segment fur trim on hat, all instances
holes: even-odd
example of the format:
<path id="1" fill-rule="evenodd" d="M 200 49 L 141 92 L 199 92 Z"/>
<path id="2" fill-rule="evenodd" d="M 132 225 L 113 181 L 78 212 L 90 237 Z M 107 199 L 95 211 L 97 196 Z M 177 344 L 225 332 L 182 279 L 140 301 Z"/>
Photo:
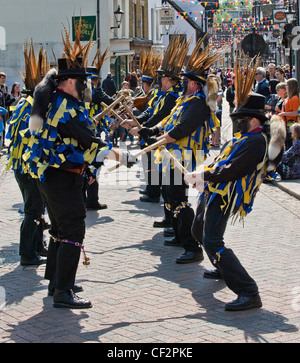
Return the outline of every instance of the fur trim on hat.
<path id="1" fill-rule="evenodd" d="M 270 171 L 275 170 L 279 162 L 280 161 L 276 160 L 283 151 L 285 143 L 286 137 L 286 129 L 285 124 L 283 120 L 280 116 L 274 115 L 273 115 L 270 120 L 270 140 L 268 150 L 268 157 L 269 159 L 267 171 Z"/>
<path id="2" fill-rule="evenodd" d="M 208 75 L 206 83 L 207 90 L 207 94 L 206 103 L 210 110 L 214 112 L 217 110 L 217 101 L 219 89 L 219 84 L 217 79 L 215 75 L 211 74 L 209 75 Z"/>
<path id="3" fill-rule="evenodd" d="M 29 128 L 31 133 L 32 133 L 40 129 L 43 125 L 44 119 L 46 115 L 48 108 L 50 102 L 52 97 L 53 92 L 57 85 L 54 79 L 57 74 L 57 70 L 54 68 L 49 71 L 41 82 L 36 86 L 34 94 L 34 100 L 29 121 Z"/>

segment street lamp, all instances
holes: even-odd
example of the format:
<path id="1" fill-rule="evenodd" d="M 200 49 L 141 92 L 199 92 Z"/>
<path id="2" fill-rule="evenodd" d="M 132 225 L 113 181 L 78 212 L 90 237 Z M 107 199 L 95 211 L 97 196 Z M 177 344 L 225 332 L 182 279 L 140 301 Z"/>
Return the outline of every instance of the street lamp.
<path id="1" fill-rule="evenodd" d="M 124 14 L 124 12 L 120 9 L 120 5 L 118 5 L 118 9 L 114 12 L 115 18 L 115 19 L 117 26 L 111 27 L 111 29 L 119 29 L 122 22 L 122 18 Z"/>

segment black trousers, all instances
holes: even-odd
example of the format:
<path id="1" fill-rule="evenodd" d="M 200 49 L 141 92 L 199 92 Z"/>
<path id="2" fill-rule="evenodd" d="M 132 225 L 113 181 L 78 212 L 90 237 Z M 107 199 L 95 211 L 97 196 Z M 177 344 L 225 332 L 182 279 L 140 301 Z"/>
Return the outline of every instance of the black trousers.
<path id="1" fill-rule="evenodd" d="M 224 241 L 224 235 L 229 217 L 230 206 L 225 213 L 221 210 L 221 206 L 223 203 L 221 196 L 217 195 L 209 206 L 205 212 L 208 196 L 203 195 L 198 206 L 192 228 L 192 233 L 194 237 L 204 248 L 210 260 L 214 266 L 218 268 L 228 287 L 238 295 L 250 296 L 258 293 L 258 288 L 254 280 L 249 275 L 231 249 L 226 249 Z M 225 250 L 220 255 L 220 259 L 219 261 L 215 254 L 223 249 Z"/>
<path id="2" fill-rule="evenodd" d="M 83 190 L 86 207 L 91 208 L 95 207 L 98 205 L 99 201 L 99 184 L 97 180 L 97 179 L 90 185 L 88 184 L 88 180 L 86 177 L 84 180 L 84 190 Z"/>
<path id="3" fill-rule="evenodd" d="M 157 165 L 155 164 L 154 159 L 155 161 L 154 152 L 152 151 L 142 156 L 142 162 L 145 175 L 145 180 L 147 185 L 146 188 L 147 195 L 152 198 L 160 198 L 161 194 L 162 182 L 162 173 L 158 171 Z"/>
<path id="4" fill-rule="evenodd" d="M 194 218 L 194 210 L 190 206 L 186 206 L 180 210 L 180 211 L 175 217 L 174 212 L 177 207 L 181 205 L 181 203 L 188 203 L 188 187 L 184 180 L 184 177 L 181 172 L 177 169 L 172 169 L 168 175 L 164 175 L 163 182 L 165 189 L 165 193 L 166 203 L 170 205 L 171 209 L 172 220 L 172 224 L 175 234 L 176 239 L 181 243 L 186 251 L 196 252 L 202 249 L 192 235 L 191 231 L 192 225 Z"/>
<path id="5" fill-rule="evenodd" d="M 45 278 L 51 281 L 54 287 L 61 290 L 68 290 L 73 288 L 81 252 L 81 248 L 69 243 L 60 241 L 64 240 L 82 244 L 85 236 L 85 223 L 86 211 L 83 193 L 83 176 L 58 169 L 48 168 L 45 174 L 47 180 L 43 183 L 39 181 L 38 185 L 46 204 L 51 224 L 50 233 L 52 237 L 49 243 Z"/>
<path id="6" fill-rule="evenodd" d="M 24 206 L 24 218 L 20 228 L 20 236 L 19 255 L 25 258 L 34 258 L 37 256 L 37 252 L 42 250 L 43 246 L 43 224 L 44 222 L 42 218 L 44 211 L 44 203 L 43 201 L 37 185 L 37 180 L 32 178 L 29 174 L 23 174 L 19 171 L 15 171 L 15 177 L 22 195 Z"/>

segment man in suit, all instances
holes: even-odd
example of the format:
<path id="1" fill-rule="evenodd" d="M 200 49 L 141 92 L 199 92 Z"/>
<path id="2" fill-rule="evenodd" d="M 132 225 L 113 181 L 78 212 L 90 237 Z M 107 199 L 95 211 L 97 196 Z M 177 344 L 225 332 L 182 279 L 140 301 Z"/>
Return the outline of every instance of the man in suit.
<path id="1" fill-rule="evenodd" d="M 264 68 L 260 67 L 258 67 L 256 72 L 255 75 L 256 84 L 255 87 L 255 92 L 264 96 L 265 96 L 265 99 L 266 104 L 270 96 L 269 83 L 267 79 L 266 78 L 266 71 Z"/>

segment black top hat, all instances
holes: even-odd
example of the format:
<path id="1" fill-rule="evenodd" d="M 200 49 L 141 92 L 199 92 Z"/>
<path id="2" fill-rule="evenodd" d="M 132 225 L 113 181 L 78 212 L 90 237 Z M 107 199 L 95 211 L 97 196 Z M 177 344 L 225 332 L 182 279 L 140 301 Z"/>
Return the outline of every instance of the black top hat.
<path id="1" fill-rule="evenodd" d="M 91 73 L 87 73 L 87 69 L 83 66 L 83 60 L 81 57 L 77 57 L 76 60 L 76 64 L 71 68 L 68 67 L 68 63 L 66 58 L 62 58 L 58 59 L 58 73 L 56 77 L 55 76 L 56 79 L 69 78 L 85 78 L 91 75 Z"/>
<path id="2" fill-rule="evenodd" d="M 198 75 L 194 73 L 188 72 L 186 69 L 184 72 L 180 74 L 180 75 L 185 77 L 196 82 L 200 83 L 205 84 L 207 79 L 207 74 Z"/>
<path id="3" fill-rule="evenodd" d="M 245 105 L 244 106 L 238 107 L 234 110 L 234 112 L 230 114 L 230 117 L 234 119 L 239 118 L 245 116 L 249 116 L 254 117 L 258 119 L 262 122 L 263 122 L 267 121 L 267 117 L 265 115 L 265 96 L 262 95 L 254 92 L 251 92 L 247 101 Z"/>
<path id="4" fill-rule="evenodd" d="M 164 69 L 161 69 L 154 71 L 161 75 L 164 76 L 168 77 L 174 80 L 179 81 L 181 80 L 181 78 L 179 74 L 176 74 L 176 73 L 169 70 Z"/>

